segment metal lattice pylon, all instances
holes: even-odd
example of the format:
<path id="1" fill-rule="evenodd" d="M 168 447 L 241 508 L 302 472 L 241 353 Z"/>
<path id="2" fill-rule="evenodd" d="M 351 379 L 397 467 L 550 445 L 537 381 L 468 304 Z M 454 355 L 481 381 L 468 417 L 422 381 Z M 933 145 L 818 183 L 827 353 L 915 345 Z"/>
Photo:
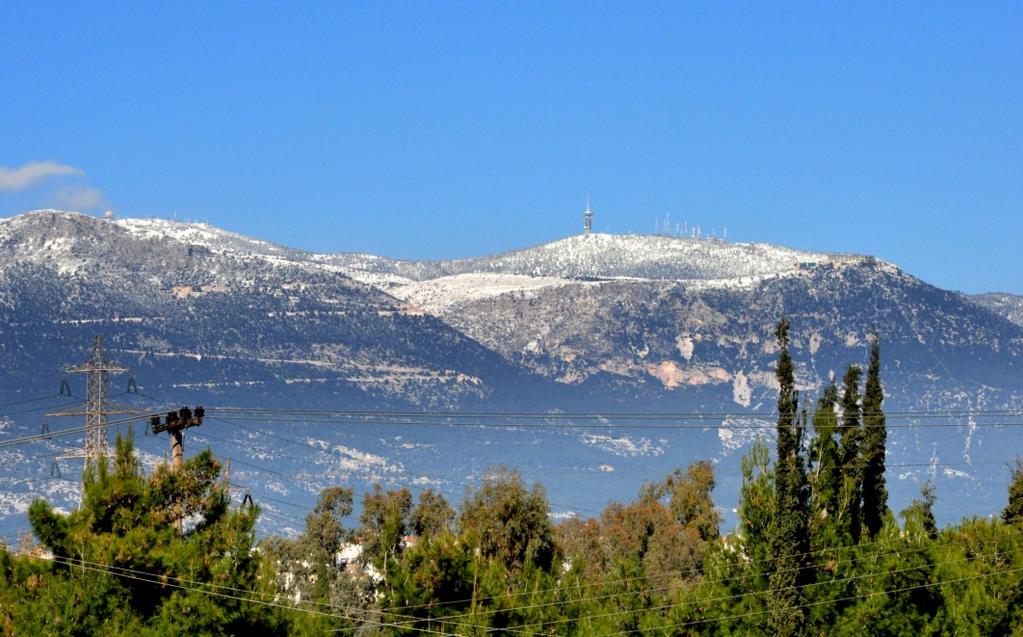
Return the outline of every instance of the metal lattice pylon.
<path id="1" fill-rule="evenodd" d="M 99 458 L 108 456 L 107 423 L 111 414 L 135 413 L 135 410 L 115 409 L 108 404 L 108 375 L 126 373 L 130 369 L 114 364 L 106 359 L 102 335 L 97 335 L 94 339 L 89 360 L 83 364 L 67 369 L 67 373 L 78 373 L 86 375 L 86 398 L 84 411 L 59 412 L 47 415 L 56 416 L 66 416 L 85 415 L 85 443 L 83 451 L 61 456 L 66 458 L 84 457 L 87 466 L 96 462 Z"/>

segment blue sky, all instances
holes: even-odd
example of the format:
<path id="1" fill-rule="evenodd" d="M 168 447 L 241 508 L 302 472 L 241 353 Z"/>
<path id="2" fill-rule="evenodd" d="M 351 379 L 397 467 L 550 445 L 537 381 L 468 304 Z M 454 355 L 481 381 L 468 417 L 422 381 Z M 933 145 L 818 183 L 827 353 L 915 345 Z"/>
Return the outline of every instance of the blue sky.
<path id="1" fill-rule="evenodd" d="M 663 215 L 708 229 L 727 226 L 730 240 L 772 242 L 803 248 L 876 254 L 937 285 L 973 292 L 1023 289 L 1023 3 L 740 3 L 404 2 L 342 3 L 54 3 L 22 1 L 0 4 L 0 215 L 50 205 L 123 215 L 192 218 L 291 245 L 318 251 L 367 251 L 402 257 L 466 256 L 538 243 L 578 232 L 586 195 L 592 197 L 598 231 L 649 232 Z"/>

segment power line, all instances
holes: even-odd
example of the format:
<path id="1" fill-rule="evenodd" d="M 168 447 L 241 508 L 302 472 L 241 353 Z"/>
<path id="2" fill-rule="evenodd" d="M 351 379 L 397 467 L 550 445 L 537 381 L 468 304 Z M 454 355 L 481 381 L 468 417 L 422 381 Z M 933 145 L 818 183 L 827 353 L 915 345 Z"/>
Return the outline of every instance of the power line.
<path id="1" fill-rule="evenodd" d="M 28 436 L 0 441 L 0 448 L 69 434 L 82 432 L 85 427 L 76 427 L 32 436 Z M 983 464 L 1006 464 L 1002 461 L 993 461 L 988 463 L 978 462 L 952 463 L 910 463 L 903 465 L 893 464 L 888 466 L 892 468 L 915 466 L 920 467 L 955 466 L 971 466 Z M 255 469 L 272 473 L 287 478 L 298 480 L 319 489 L 319 485 L 301 477 L 275 471 L 271 469 L 238 460 L 239 463 Z M 132 422 L 150 417 L 150 413 L 105 423 L 106 427 Z M 582 507 L 565 505 L 553 502 L 548 502 L 555 506 L 599 514 L 602 512 Z M 308 448 L 307 443 L 291 440 L 279 435 L 263 431 L 265 435 L 293 442 Z M 241 444 L 234 441 L 220 439 L 229 444 L 241 446 Z M 472 483 L 456 481 L 456 483 L 467 485 Z M 226 417 L 217 417 L 218 420 L 227 421 Z M 442 478 L 441 480 L 450 482 L 450 478 Z M 215 436 L 206 436 L 215 439 Z M 297 462 L 300 460 L 291 458 Z"/>
<path id="2" fill-rule="evenodd" d="M 838 548 L 844 548 L 842 547 L 833 547 L 835 548 L 823 549 L 823 551 L 825 551 L 834 550 Z M 537 591 L 531 591 L 530 594 L 532 594 L 536 592 Z M 527 607 L 521 607 L 524 608 L 529 608 Z M 285 474 L 280 474 L 283 475 L 287 475 Z M 632 578 L 630 579 L 634 579 L 636 578 Z M 655 589 L 651 589 L 649 590 L 653 590 Z M 580 600 L 576 600 L 574 601 L 578 601 Z M 290 476 L 293 477 L 295 476 Z"/>
<path id="3" fill-rule="evenodd" d="M 263 430 L 254 430 L 228 422 L 226 424 L 243 428 L 248 431 L 254 431 L 259 434 L 270 436 L 301 447 L 311 451 L 322 451 L 304 442 L 276 434 L 272 434 Z M 444 477 L 416 472 L 419 477 L 432 479 L 438 481 L 451 483 L 465 487 L 475 486 L 474 482 L 461 479 L 454 479 L 450 476 Z M 302 478 L 249 463 L 239 461 L 240 464 L 279 475 L 282 477 L 293 478 L 314 486 L 319 486 Z M 548 504 L 564 508 L 573 509 L 598 514 L 603 512 L 584 507 L 557 503 L 548 500 Z M 298 462 L 303 462 L 299 459 L 286 455 L 282 457 Z M 239 445 L 241 444 L 233 441 L 220 439 L 228 444 Z M 212 417 L 212 419 L 224 421 L 223 417 Z M 415 487 L 420 485 L 411 485 Z"/>
<path id="4" fill-rule="evenodd" d="M 80 426 L 56 430 L 44 433 L 0 440 L 0 448 L 14 446 L 51 438 L 86 432 L 92 427 L 89 425 Z M 160 412 L 151 412 L 112 421 L 106 421 L 101 426 L 105 429 L 119 425 L 150 419 L 153 415 L 160 415 Z"/>
<path id="5" fill-rule="evenodd" d="M 1004 460 L 948 462 L 886 463 L 885 468 L 951 467 L 1011 464 L 1012 460 Z M 219 417 L 211 418 L 229 425 L 241 428 L 247 431 L 251 431 L 311 450 L 322 451 L 305 442 L 263 430 L 258 430 L 230 422 L 238 419 Z M 601 472 L 595 469 L 555 471 L 536 468 L 529 470 L 539 475 L 552 474 L 564 474 L 587 473 L 599 474 L 606 473 L 638 473 L 640 472 L 617 469 L 612 472 Z M 840 469 L 851 467 L 859 467 L 858 463 L 848 465 L 829 465 L 830 468 Z M 219 439 L 230 444 L 239 445 L 240 443 L 223 439 Z M 290 456 L 282 456 L 298 462 L 301 460 Z"/>
<path id="6" fill-rule="evenodd" d="M 36 402 L 58 398 L 62 398 L 68 394 L 52 394 L 43 396 L 23 399 L 0 404 L 0 408 Z"/>
<path id="7" fill-rule="evenodd" d="M 320 484 L 296 475 L 283 472 L 239 459 L 233 461 L 243 466 L 291 480 L 302 482 L 314 488 L 319 488 Z M 995 461 L 985 462 L 977 461 L 972 463 L 912 463 L 887 465 L 891 468 L 914 467 L 968 466 L 984 464 L 1006 464 L 1010 461 Z M 263 494 L 259 498 L 303 510 L 308 511 L 308 507 L 292 502 Z M 312 451 L 317 449 L 304 442 L 266 432 L 261 432 Z M 241 447 L 243 443 L 218 437 L 204 432 L 205 437 L 235 446 Z M 571 505 L 567 505 L 548 501 L 551 505 L 566 508 L 583 510 L 600 515 L 603 512 Z M 466 486 L 473 484 L 472 482 L 454 480 L 432 476 L 432 478 Z M 19 483 L 26 481 L 43 481 L 56 478 L 41 476 L 14 482 Z M 289 456 L 284 456 L 296 462 L 303 462 L 299 459 Z M 537 470 L 537 474 L 551 473 Z M 71 448 L 66 445 L 60 445 L 66 448 Z M 291 521 L 298 522 L 297 518 Z"/>
<path id="8" fill-rule="evenodd" d="M 606 613 L 584 615 L 578 618 L 565 618 L 543 622 L 532 622 L 512 627 L 505 627 L 493 630 L 540 628 L 590 619 L 599 619 L 686 607 L 747 597 L 751 595 L 768 595 L 796 589 L 806 589 L 818 586 L 840 584 L 877 576 L 879 572 L 869 572 L 843 578 L 819 581 L 803 585 L 794 585 L 758 591 L 749 591 L 729 595 L 691 600 L 681 604 L 669 604 L 638 609 L 624 610 Z M 971 555 L 953 560 L 932 563 L 928 562 L 915 566 L 884 571 L 885 574 L 895 574 L 909 572 L 974 561 L 978 559 L 1022 552 L 1022 547 L 985 555 Z M 528 606 L 521 609 L 529 609 Z"/>
<path id="9" fill-rule="evenodd" d="M 566 430 L 571 429 L 598 430 L 602 429 L 619 430 L 635 429 L 644 430 L 775 430 L 777 424 L 757 421 L 750 423 L 705 422 L 695 417 L 688 420 L 676 418 L 676 422 L 669 424 L 637 424 L 601 422 L 597 423 L 583 423 L 567 422 L 549 423 L 525 421 L 509 422 L 481 422 L 470 420 L 448 421 L 403 418 L 369 420 L 357 419 L 347 415 L 335 417 L 275 418 L 270 415 L 245 416 L 237 415 L 225 415 L 221 409 L 208 409 L 207 413 L 219 413 L 222 420 L 238 420 L 248 422 L 257 422 L 311 424 L 344 424 L 361 426 L 370 425 L 413 427 L 463 428 L 523 430 L 531 429 L 550 430 Z M 1002 422 L 896 423 L 870 426 L 861 424 L 853 426 L 837 424 L 831 427 L 837 431 L 848 428 L 863 429 L 882 427 L 889 429 L 914 429 L 980 427 L 1023 427 L 1023 422 Z"/>
<path id="10" fill-rule="evenodd" d="M 256 595 L 269 596 L 274 594 L 241 589 L 86 560 L 82 558 L 57 556 L 47 557 L 23 551 L 16 553 L 21 556 L 111 575 L 121 578 L 166 586 L 217 597 L 366 623 L 383 627 L 407 628 L 426 621 L 444 622 L 468 616 L 467 614 L 433 618 L 422 618 L 380 609 L 382 615 L 406 619 L 406 621 L 380 622 L 366 618 L 353 617 L 349 614 L 331 613 L 257 598 Z M 795 588 L 805 588 L 817 585 L 830 585 L 872 577 L 879 573 L 871 572 L 845 578 L 817 582 L 804 586 L 793 586 L 690 601 L 684 603 L 609 613 L 584 615 L 580 617 L 495 628 L 491 627 L 484 628 L 485 632 L 503 631 L 521 632 L 523 628 L 538 627 L 661 610 L 667 610 L 715 601 L 721 601 L 754 594 L 767 594 Z M 864 594 L 797 605 L 784 609 L 789 610 L 907 591 L 1023 571 L 1023 567 L 884 591 L 874 591 Z M 985 555 L 973 555 L 957 559 L 885 571 L 890 574 L 932 568 L 1019 552 L 1023 547 Z M 755 616 L 773 612 L 768 610 L 701 620 L 677 624 L 675 628 Z M 515 611 L 543 607 L 551 604 L 537 604 L 482 612 Z M 417 631 L 435 634 L 450 634 L 426 628 L 417 627 Z M 563 603 L 574 603 L 601 598 L 568 599 Z M 352 607 L 328 605 L 330 608 L 351 611 Z M 637 594 L 643 591 L 631 591 L 624 594 Z M 358 607 L 357 612 L 367 612 Z M 621 634 L 620 630 L 610 634 Z M 326 605 L 317 601 L 316 605 Z M 456 625 L 466 625 L 458 621 Z"/>
<path id="11" fill-rule="evenodd" d="M 305 478 L 234 458 L 231 462 L 273 475 L 302 482 L 317 489 L 322 488 L 319 484 Z M 417 473 L 421 477 L 451 483 L 465 487 L 474 485 L 472 481 L 458 480 L 447 477 Z M 548 504 L 559 507 L 592 513 L 600 515 L 600 511 L 579 506 L 562 504 L 548 500 Z M 238 442 L 216 437 L 204 432 L 204 436 L 236 446 L 242 446 Z M 302 442 L 275 435 L 273 436 L 302 446 L 311 450 L 316 450 Z M 284 457 L 296 462 L 303 462 L 300 459 L 285 455 Z M 219 417 L 213 417 L 214 420 L 223 420 Z M 412 485 L 413 489 L 420 485 Z"/>
<path id="12" fill-rule="evenodd" d="M 983 461 L 974 461 L 957 463 L 947 462 L 896 463 L 886 464 L 886 468 L 926 468 L 1007 465 L 1011 464 L 1012 460 L 1003 460 Z M 239 428 L 295 445 L 311 451 L 321 451 L 306 442 L 266 431 L 262 429 L 253 429 L 231 422 L 232 419 L 219 416 L 210 418 Z M 422 476 L 465 486 L 473 486 L 473 482 L 434 475 L 418 474 Z M 560 504 L 555 502 L 547 501 L 554 506 L 601 515 L 602 511 L 571 505 Z M 282 477 L 296 479 L 311 485 L 317 486 L 313 483 L 297 476 L 275 472 Z M 239 460 L 239 463 L 258 470 L 275 471 Z M 540 475 L 560 473 L 538 469 L 534 469 L 529 472 Z M 220 441 L 240 447 L 241 443 L 221 438 Z M 851 465 L 838 465 L 832 468 L 839 469 L 851 467 L 858 468 L 859 464 Z M 303 462 L 300 459 L 285 455 L 284 457 L 296 462 Z M 216 437 L 206 434 L 210 438 L 217 439 Z"/>
<path id="13" fill-rule="evenodd" d="M 258 433 L 262 433 L 302 447 L 311 450 L 315 450 L 315 447 L 311 447 L 308 443 L 290 438 L 264 432 L 260 430 L 254 430 Z M 300 480 L 305 482 L 309 482 L 297 476 L 290 475 L 264 467 L 241 461 L 238 463 L 249 466 L 250 466 L 259 470 L 265 471 L 288 478 Z M 913 463 L 904 466 L 922 466 L 924 467 L 941 466 L 941 465 L 934 463 Z M 660 589 L 648 589 L 644 592 L 649 592 Z M 822 549 L 822 551 L 838 550 L 830 548 L 828 549 Z M 749 575 L 744 575 L 739 578 L 745 578 L 752 577 Z M 226 441 L 232 444 L 239 444 L 232 441 Z M 678 575 L 673 573 L 665 575 L 669 576 Z M 537 591 L 530 591 L 529 594 L 533 594 Z M 502 609 L 505 610 L 515 610 L 515 607 L 510 609 Z M 904 465 L 891 465 L 894 467 L 902 466 Z M 247 428 L 241 427 L 247 430 L 253 431 Z M 557 506 L 559 506 L 555 503 L 549 503 Z M 223 419 L 218 417 L 217 420 L 221 420 Z M 556 602 L 553 604 L 562 603 L 560 602 Z M 610 596 L 619 596 L 617 594 Z M 629 578 L 634 580 L 637 578 Z M 571 602 L 563 602 L 567 604 Z M 521 607 L 525 609 L 529 607 Z M 292 459 L 297 461 L 297 459 L 292 458 Z M 845 546 L 840 548 L 846 548 Z M 726 579 L 721 581 L 727 581 Z M 579 601 L 578 599 L 573 601 Z M 637 591 L 632 591 L 633 593 Z"/>
<path id="14" fill-rule="evenodd" d="M 622 591 L 617 593 L 517 606 L 505 607 L 476 611 L 488 614 L 524 610 L 634 595 L 671 590 L 678 587 L 664 586 Z M 833 565 L 855 563 L 867 559 L 876 559 L 904 553 L 905 547 L 898 550 L 883 552 L 872 552 L 852 558 L 830 562 Z M 700 573 L 700 567 L 693 567 L 682 573 L 667 573 L 651 576 L 643 576 L 613 580 L 603 584 L 617 584 L 666 577 Z M 777 592 L 797 587 L 792 586 L 764 591 L 750 591 L 746 593 L 725 597 L 701 599 L 686 604 L 719 601 L 754 594 Z M 759 573 L 750 573 L 736 576 L 712 579 L 702 579 L 701 584 L 725 583 L 754 578 L 763 575 Z M 849 546 L 822 549 L 818 552 L 830 552 L 844 549 L 874 546 L 897 539 L 886 538 L 878 541 Z M 775 570 L 774 572 L 797 572 L 819 568 L 815 563 L 806 565 Z M 850 578 L 819 581 L 805 586 L 810 586 L 840 583 L 872 575 L 868 574 Z M 905 570 L 913 570 L 930 566 L 938 566 L 961 561 L 972 561 L 985 555 L 974 555 L 963 560 L 932 564 Z M 523 595 L 551 592 L 560 592 L 569 589 L 557 588 L 526 591 Z M 768 563 L 782 558 L 775 558 L 746 562 L 746 566 L 757 563 Z M 1023 551 L 1023 547 L 998 553 L 994 556 Z M 630 612 L 642 612 L 648 610 L 660 610 L 666 607 L 652 607 Z M 394 607 L 406 609 L 438 605 L 432 604 L 421 606 Z M 470 616 L 467 613 L 445 617 L 455 617 Z M 476 598 L 476 602 L 490 598 Z M 465 604 L 473 600 L 460 600 Z M 894 573 L 902 571 L 894 570 L 885 573 Z M 532 623 L 525 625 L 531 627 L 537 624 Z M 1023 532 L 1016 529 L 1015 534 Z M 582 587 L 575 586 L 572 590 Z"/>
<path id="15" fill-rule="evenodd" d="M 306 512 L 310 512 L 310 508 L 296 503 L 295 502 L 269 496 L 265 494 L 258 496 L 260 499 L 278 503 L 287 506 L 295 508 Z M 230 486 L 240 489 L 242 489 L 250 493 L 252 492 L 252 488 L 246 485 L 231 481 Z M 293 519 L 297 520 L 298 518 Z"/>
<path id="16" fill-rule="evenodd" d="M 776 424 L 748 424 L 680 423 L 660 425 L 636 425 L 603 423 L 597 424 L 583 424 L 577 423 L 555 424 L 523 422 L 515 423 L 483 423 L 467 421 L 441 422 L 430 420 L 417 421 L 409 420 L 367 420 L 351 421 L 347 415 L 336 418 L 322 418 L 284 419 L 265 417 L 245 417 L 221 415 L 219 419 L 264 422 L 310 424 L 320 423 L 341 424 L 451 427 L 522 429 L 630 429 L 703 430 L 707 429 L 744 430 L 775 430 Z M 975 422 L 971 423 L 919 423 L 878 425 L 891 429 L 905 428 L 909 429 L 979 427 L 1023 427 L 1023 422 Z M 52 431 L 43 434 L 0 440 L 0 448 L 32 442 L 41 439 L 78 433 L 89 430 L 88 426 L 81 426 Z M 150 412 L 131 417 L 102 423 L 101 428 L 106 429 L 113 426 L 150 418 L 161 413 Z M 224 413 L 223 409 L 207 408 L 207 413 Z M 843 425 L 836 425 L 834 429 L 841 429 Z M 233 413 L 249 413 L 245 412 L 228 412 Z"/>
<path id="17" fill-rule="evenodd" d="M 68 403 L 59 403 L 24 409 L 4 414 L 0 414 L 0 418 L 10 417 L 23 414 L 49 410 L 60 407 L 73 408 L 85 404 L 85 401 L 73 396 L 67 396 L 67 398 L 75 399 L 76 402 Z"/>
<path id="18" fill-rule="evenodd" d="M 122 422 L 128 422 L 142 418 L 148 417 L 146 416 L 141 416 L 141 417 L 122 419 L 124 420 L 109 423 L 109 426 L 112 426 Z M 50 437 L 59 433 L 63 433 L 73 431 L 71 430 L 66 430 L 63 432 L 55 432 L 48 434 L 35 437 L 33 438 L 46 438 Z M 302 479 L 295 476 L 288 476 L 288 474 L 284 474 L 279 472 L 275 472 L 282 476 L 289 477 L 301 480 Z M 920 463 L 916 466 L 932 466 L 932 463 Z M 263 470 L 273 471 L 267 469 L 263 467 L 259 467 L 255 465 L 250 465 Z M 0 442 L 0 446 L 6 446 L 1 443 Z"/>
<path id="19" fill-rule="evenodd" d="M 319 484 L 302 477 L 286 473 L 260 465 L 239 460 L 235 460 L 238 464 L 287 479 L 298 481 L 319 489 Z M 887 467 L 896 468 L 919 467 L 924 468 L 948 466 L 969 466 L 985 464 L 1008 464 L 1009 461 L 978 461 L 970 463 L 936 463 L 932 462 L 920 463 L 892 464 Z M 272 433 L 259 429 L 253 429 L 225 421 L 226 424 L 284 441 L 310 451 L 322 451 L 304 441 Z M 604 512 L 577 506 L 556 503 L 548 500 L 549 505 L 560 507 L 580 510 L 600 515 Z M 424 476 L 469 487 L 474 483 L 461 480 L 453 480 L 449 477 Z M 209 438 L 217 440 L 236 446 L 242 446 L 242 443 L 213 436 L 206 431 L 205 435 Z M 301 459 L 285 455 L 285 457 L 295 462 L 302 462 Z M 224 421 L 222 417 L 213 417 L 214 420 Z"/>
<path id="20" fill-rule="evenodd" d="M 125 579 L 175 588 L 181 590 L 227 599 L 339 619 L 360 622 L 381 627 L 402 627 L 396 623 L 378 621 L 366 618 L 353 617 L 346 614 L 328 612 L 256 598 L 251 595 L 252 591 L 244 591 L 245 595 L 240 595 L 167 581 L 167 579 L 178 580 L 179 578 L 168 577 L 143 571 L 134 571 L 145 575 L 134 574 L 130 572 L 119 572 L 111 565 L 95 566 L 86 560 L 72 557 L 47 557 L 25 553 L 18 553 L 24 557 L 48 561 L 65 566 L 106 574 Z M 418 631 L 432 634 L 449 635 L 447 633 L 421 627 Z M 219 587 L 227 591 L 227 587 Z M 212 584 L 205 584 L 209 586 L 216 586 Z"/>
<path id="21" fill-rule="evenodd" d="M 964 467 L 994 465 L 1006 465 L 1011 464 L 1012 460 L 993 460 L 989 461 L 977 460 L 978 461 L 950 462 L 891 463 L 886 464 L 886 468 L 913 468 Z M 255 429 L 236 424 L 223 417 L 210 417 L 226 424 L 265 436 L 277 439 L 310 451 L 323 451 L 306 442 L 278 434 L 272 433 L 262 429 Z M 593 470 L 581 471 L 554 471 L 539 469 L 530 469 L 529 471 L 538 475 L 553 474 L 588 473 L 601 473 Z M 472 484 L 466 482 L 422 474 L 423 476 L 464 485 Z M 858 468 L 860 464 L 852 464 L 848 465 L 831 465 L 834 469 L 853 468 Z M 220 438 L 220 440 L 229 444 L 240 446 L 238 442 Z M 285 455 L 282 456 L 295 462 L 301 462 L 301 459 Z M 600 514 L 601 512 L 588 509 L 580 509 Z M 569 508 L 579 508 L 566 505 L 559 505 L 552 503 L 558 506 L 565 506 Z M 207 438 L 218 439 L 218 438 L 207 434 Z M 614 473 L 627 473 L 617 469 Z M 296 478 L 285 474 L 281 476 Z"/>
<path id="22" fill-rule="evenodd" d="M 559 411 L 517 411 L 391 410 L 306 409 L 246 407 L 220 407 L 207 409 L 212 413 L 263 414 L 333 415 L 349 417 L 410 417 L 450 418 L 457 417 L 488 418 L 517 418 L 567 420 L 576 419 L 608 419 L 653 420 L 703 418 L 708 419 L 749 418 L 777 419 L 777 412 L 704 412 L 697 411 L 681 412 L 660 411 L 656 412 L 609 412 L 586 411 L 575 412 Z M 1000 415 L 1023 416 L 1023 409 L 936 409 L 932 410 L 882 410 L 879 414 L 891 417 L 939 418 Z M 860 415 L 875 415 L 862 411 Z"/>
<path id="23" fill-rule="evenodd" d="M 709 623 L 740 619 L 764 615 L 783 610 L 796 610 L 868 598 L 876 596 L 924 589 L 956 583 L 981 579 L 1013 573 L 1023 572 L 1023 567 L 1003 570 L 973 576 L 969 576 L 881 591 L 872 591 L 868 593 L 790 606 L 779 609 L 757 611 L 741 614 L 710 618 L 675 624 L 673 628 L 681 628 Z M 608 637 L 612 635 L 629 634 L 640 632 L 646 629 L 631 629 L 598 635 L 594 637 Z"/>
<path id="24" fill-rule="evenodd" d="M 633 581 L 641 581 L 675 576 L 674 572 L 661 574 L 647 575 L 601 580 L 573 586 L 531 590 L 497 596 L 477 597 L 475 601 L 486 601 L 507 596 L 526 596 L 563 590 L 573 590 L 618 584 Z M 769 564 L 776 561 L 798 557 L 808 557 L 840 551 L 853 550 L 880 545 L 892 541 L 892 537 L 846 545 L 842 545 L 752 560 L 744 562 L 745 566 Z M 471 598 L 426 604 L 403 606 L 402 609 L 409 609 L 433 607 L 441 605 L 457 605 L 473 602 L 473 598 Z M 739 576 L 735 578 L 724 578 L 717 580 L 709 580 L 709 582 L 723 582 L 750 576 Z"/>
<path id="25" fill-rule="evenodd" d="M 524 605 L 476 610 L 475 614 L 490 614 L 546 608 L 572 604 L 675 590 L 679 586 L 669 585 L 629 590 L 612 593 Z M 702 571 L 701 567 L 691 567 L 681 572 L 674 572 L 651 576 L 623 579 L 622 583 L 652 579 L 690 575 L 699 575 Z M 871 553 L 864 556 L 831 562 L 833 565 L 854 563 L 864 559 L 874 559 L 901 554 L 903 550 Z M 731 582 L 761 577 L 762 573 L 749 573 L 725 578 L 699 580 L 701 584 Z M 725 600 L 752 594 L 779 592 L 794 587 L 786 587 L 764 591 L 754 591 L 722 598 L 711 598 L 691 603 Z M 806 565 L 775 570 L 774 572 L 796 572 L 819 568 L 816 564 Z M 806 586 L 840 583 L 873 575 L 869 574 L 845 579 L 830 580 L 815 582 Z M 468 617 L 475 613 L 461 613 L 456 615 L 445 616 L 444 619 Z M 928 566 L 938 566 L 942 564 L 929 564 L 904 570 L 914 570 Z M 646 610 L 659 610 L 658 606 L 631 612 L 642 612 Z M 1006 551 L 1009 553 L 1023 551 L 1023 548 Z M 564 589 L 556 588 L 548 592 L 559 592 Z M 523 626 L 532 627 L 538 624 L 531 623 Z M 897 570 L 886 572 L 891 573 L 902 572 Z M 985 557 L 976 555 L 969 558 Z M 530 595 L 537 591 L 529 591 Z"/>

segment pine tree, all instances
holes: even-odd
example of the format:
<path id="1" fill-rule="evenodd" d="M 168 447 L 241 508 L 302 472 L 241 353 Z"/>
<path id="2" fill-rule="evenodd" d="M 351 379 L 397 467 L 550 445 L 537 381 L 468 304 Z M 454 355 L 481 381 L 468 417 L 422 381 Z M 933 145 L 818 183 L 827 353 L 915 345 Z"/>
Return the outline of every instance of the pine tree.
<path id="1" fill-rule="evenodd" d="M 130 436 L 118 436 L 113 464 L 104 457 L 85 472 L 81 508 L 66 515 L 40 499 L 29 508 L 29 520 L 40 543 L 52 552 L 51 585 L 39 588 L 41 609 L 24 615 L 25 624 L 17 634 L 142 634 L 143 624 L 150 634 L 286 634 L 287 628 L 276 614 L 263 606 L 245 602 L 250 590 L 258 595 L 260 556 L 253 548 L 254 530 L 258 507 L 231 509 L 226 483 L 219 479 L 220 464 L 207 449 L 186 461 L 178 471 L 160 464 L 150 476 L 144 475 Z M 180 534 L 174 522 L 183 514 L 187 523 Z"/>
<path id="2" fill-rule="evenodd" d="M 888 495 L 884 476 L 886 445 L 886 432 L 885 417 L 882 406 L 883 392 L 880 382 L 879 342 L 876 333 L 872 338 L 870 358 L 863 401 L 862 492 L 862 513 L 863 525 L 869 537 L 875 537 L 883 525 L 888 513 L 887 501 Z"/>
<path id="3" fill-rule="evenodd" d="M 862 436 L 862 430 L 860 421 L 859 382 L 862 372 L 858 366 L 850 365 L 847 369 L 843 379 L 842 412 L 842 421 L 839 445 L 840 468 L 842 479 L 839 500 L 839 512 L 837 522 L 841 531 L 846 535 L 845 542 L 859 543 L 861 527 L 862 472 L 861 467 L 862 460 L 860 447 Z"/>
<path id="4" fill-rule="evenodd" d="M 808 525 L 809 493 L 803 449 L 803 439 L 806 423 L 806 409 L 800 414 L 794 376 L 794 367 L 789 351 L 789 322 L 784 316 L 777 326 L 776 335 L 780 352 L 776 372 L 779 388 L 777 436 L 777 458 L 775 480 L 775 512 L 770 532 L 774 565 L 769 587 L 774 591 L 769 599 L 772 633 L 780 636 L 801 635 L 806 631 L 805 611 L 800 607 L 805 599 L 804 587 L 813 580 L 808 556 L 810 540 Z"/>

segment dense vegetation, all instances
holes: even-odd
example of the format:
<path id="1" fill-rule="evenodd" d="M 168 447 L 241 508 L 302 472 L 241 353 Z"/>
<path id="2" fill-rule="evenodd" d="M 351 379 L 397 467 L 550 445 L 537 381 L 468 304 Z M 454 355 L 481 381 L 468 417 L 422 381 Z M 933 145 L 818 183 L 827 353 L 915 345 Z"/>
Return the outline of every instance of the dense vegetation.
<path id="1" fill-rule="evenodd" d="M 1002 520 L 969 520 L 939 531 L 933 518 L 934 489 L 926 484 L 919 499 L 896 517 L 888 508 L 884 469 L 886 437 L 879 346 L 875 337 L 862 395 L 860 368 L 849 367 L 841 386 L 826 386 L 812 407 L 797 395 L 786 322 L 777 325 L 779 401 L 775 459 L 762 440 L 744 457 L 737 530 L 722 538 L 711 494 L 715 483 L 712 464 L 700 461 L 643 487 L 633 502 L 612 504 L 597 518 L 552 523 L 543 487 L 527 484 L 513 471 L 496 470 L 454 510 L 437 492 L 375 489 L 365 495 L 357 529 L 344 528 L 354 509 L 352 490 L 341 486 L 324 490 L 300 538 L 255 540 L 256 506 L 231 507 L 218 461 L 207 451 L 191 458 L 178 473 L 164 466 L 144 476 L 128 437 L 118 441 L 116 459 L 91 468 L 85 475 L 82 507 L 66 515 L 37 500 L 28 513 L 37 543 L 0 551 L 0 635 L 352 634 L 651 635 L 996 635 L 1023 634 L 1023 464 L 1016 468 Z M 356 539 L 363 551 L 358 556 L 345 552 Z"/>

